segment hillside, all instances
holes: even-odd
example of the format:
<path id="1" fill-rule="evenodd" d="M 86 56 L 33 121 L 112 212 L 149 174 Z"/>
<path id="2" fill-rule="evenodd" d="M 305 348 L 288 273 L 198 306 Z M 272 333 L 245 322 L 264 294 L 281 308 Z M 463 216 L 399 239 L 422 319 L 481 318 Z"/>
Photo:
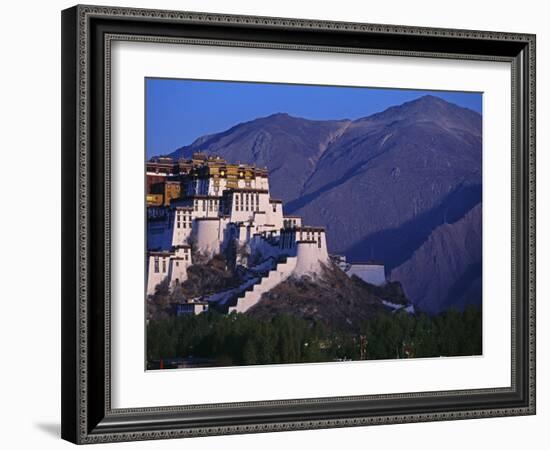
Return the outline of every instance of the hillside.
<path id="1" fill-rule="evenodd" d="M 382 287 L 373 286 L 356 277 L 351 278 L 335 266 L 325 267 L 320 275 L 314 279 L 307 276 L 299 278 L 291 277 L 263 295 L 259 303 L 244 314 L 253 318 L 268 321 L 280 316 L 290 316 L 326 325 L 328 329 L 335 330 L 346 333 L 357 333 L 362 325 L 367 321 L 375 319 L 383 312 L 391 313 L 392 309 L 383 304 L 383 300 L 405 306 L 410 303 L 406 297 L 399 282 L 391 282 Z M 148 299 L 148 320 L 163 320 L 175 315 L 176 305 L 191 299 L 207 300 L 213 293 L 239 287 L 247 278 L 247 270 L 241 266 L 232 269 L 221 254 L 208 261 L 191 265 L 188 270 L 189 278 L 170 291 L 167 284 L 160 285 L 153 296 Z"/>
<path id="2" fill-rule="evenodd" d="M 302 215 L 305 223 L 326 227 L 330 253 L 346 255 L 350 261 L 373 259 L 384 261 L 388 273 L 407 263 L 439 227 L 456 223 L 481 202 L 482 164 L 482 123 L 480 114 L 452 104 L 434 96 L 426 96 L 362 119 L 354 120 L 315 121 L 278 114 L 237 125 L 224 132 L 202 137 L 189 146 L 183 147 L 172 153 L 172 157 L 190 156 L 195 150 L 219 155 L 230 161 L 241 161 L 270 169 L 271 192 L 285 202 L 285 213 Z M 473 278 L 481 278 L 481 266 L 473 264 L 467 280 L 447 266 L 441 267 L 438 278 L 448 280 L 442 288 L 420 293 L 411 277 L 400 280 L 414 304 L 433 305 L 433 311 L 447 306 L 464 304 L 463 295 L 470 285 Z M 415 267 L 415 280 L 429 280 L 433 273 L 427 266 Z M 457 245 L 458 259 L 466 259 L 465 249 Z M 466 232 L 457 226 L 455 233 Z"/>
<path id="3" fill-rule="evenodd" d="M 356 277 L 350 278 L 336 267 L 326 268 L 321 277 L 314 279 L 307 277 L 288 279 L 264 295 L 259 303 L 250 309 L 246 314 L 254 318 L 262 320 L 270 320 L 281 315 L 288 315 L 311 321 L 321 322 L 330 329 L 346 332 L 357 333 L 366 321 L 374 320 L 382 313 L 389 312 L 381 300 L 385 300 L 406 305 L 408 301 L 404 296 L 399 283 L 390 283 L 384 288 L 377 288 L 364 282 Z"/>
<path id="4" fill-rule="evenodd" d="M 481 205 L 479 204 L 473 208 L 460 220 L 452 224 L 447 223 L 439 226 L 431 233 L 426 241 L 417 249 L 409 260 L 392 271 L 391 278 L 403 282 L 406 286 L 407 295 L 419 299 L 416 303 L 419 308 L 431 313 L 437 313 L 452 305 L 462 308 L 471 303 L 480 305 L 481 299 L 481 283 L 482 241 L 481 230 L 482 212 Z M 423 277 L 426 272 L 432 275 L 428 278 Z M 433 299 L 440 299 L 437 303 Z"/>

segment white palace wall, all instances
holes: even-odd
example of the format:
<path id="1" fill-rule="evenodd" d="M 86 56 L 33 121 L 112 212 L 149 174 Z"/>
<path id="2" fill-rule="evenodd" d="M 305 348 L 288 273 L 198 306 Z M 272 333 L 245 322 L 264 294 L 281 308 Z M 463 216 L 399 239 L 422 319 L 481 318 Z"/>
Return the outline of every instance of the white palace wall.
<path id="1" fill-rule="evenodd" d="M 364 281 L 377 286 L 380 286 L 386 283 L 385 270 L 383 264 L 352 264 L 347 272 L 348 276 L 356 275 Z"/>
<path id="2" fill-rule="evenodd" d="M 173 230 L 172 242 L 172 246 L 182 245 L 188 243 L 188 239 L 191 233 L 193 217 L 193 213 L 192 208 L 182 207 L 176 207 L 174 214 L 174 222 L 172 226 Z"/>
<path id="3" fill-rule="evenodd" d="M 166 252 L 160 253 L 161 252 L 151 254 L 148 259 L 148 270 L 147 291 L 147 295 L 151 295 L 154 294 L 156 286 L 160 284 L 165 278 L 169 276 L 170 262 L 170 254 Z"/>
<path id="4" fill-rule="evenodd" d="M 297 262 L 294 270 L 293 275 L 298 277 L 320 273 L 322 269 L 322 265 L 327 265 L 329 261 L 326 249 L 326 245 L 322 247 L 319 247 L 317 242 L 313 241 L 299 241 L 296 245 L 297 249 L 296 252 Z"/>
<path id="5" fill-rule="evenodd" d="M 229 221 L 227 218 L 197 218 L 193 223 L 191 238 L 195 246 L 196 250 L 208 256 L 212 256 L 215 254 L 220 252 L 226 236 L 226 228 Z"/>
<path id="6" fill-rule="evenodd" d="M 187 279 L 187 268 L 191 263 L 191 248 L 209 258 L 225 250 L 228 243 L 238 242 L 237 263 L 242 265 L 267 263 L 270 258 L 278 265 L 247 298 L 246 303 L 254 303 L 264 291 L 288 276 L 312 275 L 321 271 L 323 265 L 329 262 L 324 228 L 303 226 L 299 216 L 283 216 L 283 201 L 270 198 L 268 177 L 258 175 L 252 180 L 239 180 L 239 188 L 226 190 L 226 185 L 219 180 L 216 192 L 210 190 L 215 185 L 207 179 L 197 179 L 189 182 L 187 196 L 172 201 L 167 213 L 158 217 L 151 216 L 148 221 L 148 248 L 151 252 L 148 261 L 148 294 L 154 293 L 155 287 L 165 279 L 170 280 L 170 287 Z"/>

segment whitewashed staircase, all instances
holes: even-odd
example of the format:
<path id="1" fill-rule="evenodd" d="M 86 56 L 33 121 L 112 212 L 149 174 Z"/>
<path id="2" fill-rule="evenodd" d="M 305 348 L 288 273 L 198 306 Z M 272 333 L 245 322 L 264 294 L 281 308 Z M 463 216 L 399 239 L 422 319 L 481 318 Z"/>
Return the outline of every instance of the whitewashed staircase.
<path id="1" fill-rule="evenodd" d="M 259 302 L 263 294 L 267 292 L 289 277 L 296 266 L 297 258 L 295 257 L 287 257 L 285 261 L 279 263 L 255 284 L 251 286 L 236 297 L 236 302 L 234 299 L 234 304 L 228 307 L 228 313 L 234 312 L 232 311 L 243 313 Z"/>

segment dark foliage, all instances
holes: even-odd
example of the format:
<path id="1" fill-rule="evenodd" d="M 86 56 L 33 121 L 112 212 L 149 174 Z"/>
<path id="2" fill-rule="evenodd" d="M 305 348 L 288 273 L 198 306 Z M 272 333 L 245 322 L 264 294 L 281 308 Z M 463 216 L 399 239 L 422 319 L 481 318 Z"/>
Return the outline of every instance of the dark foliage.
<path id="1" fill-rule="evenodd" d="M 150 321 L 147 330 L 147 359 L 151 368 L 160 360 L 177 358 L 181 360 L 197 359 L 207 361 L 207 365 L 218 366 L 321 362 L 345 360 L 480 355 L 482 351 L 481 342 L 481 309 L 470 305 L 462 312 L 451 310 L 433 317 L 422 314 L 418 316 L 409 315 L 404 312 L 380 314 L 376 319 L 365 321 L 360 334 L 343 333 L 331 329 L 321 322 L 304 319 L 282 314 L 265 321 L 242 314 L 223 315 L 212 311 L 195 316 L 191 315 Z"/>
<path id="2" fill-rule="evenodd" d="M 212 366 L 316 362 L 329 361 L 345 357 L 346 350 L 342 349 L 342 343 L 353 338 L 334 334 L 329 342 L 327 338 L 330 334 L 324 326 L 318 323 L 312 323 L 292 316 L 282 315 L 268 321 L 257 320 L 242 314 L 224 315 L 211 311 L 197 316 L 191 315 L 150 322 L 147 331 L 147 355 L 149 363 L 156 360 L 173 358 L 190 359 L 194 358 L 211 361 Z"/>
<path id="3" fill-rule="evenodd" d="M 461 356 L 478 355 L 482 354 L 482 325 L 481 308 L 471 305 L 462 312 L 452 309 L 432 317 L 422 314 L 415 316 L 410 315 L 403 311 L 393 314 L 386 314 L 379 316 L 376 320 L 366 323 L 363 329 L 367 345 L 366 351 L 367 359 L 387 359 L 413 357 Z"/>

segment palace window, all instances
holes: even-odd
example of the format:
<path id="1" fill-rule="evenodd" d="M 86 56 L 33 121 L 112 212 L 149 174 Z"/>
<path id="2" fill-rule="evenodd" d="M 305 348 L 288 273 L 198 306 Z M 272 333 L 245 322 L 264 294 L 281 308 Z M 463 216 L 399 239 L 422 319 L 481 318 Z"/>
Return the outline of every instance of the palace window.
<path id="1" fill-rule="evenodd" d="M 166 261 L 164 258 L 162 261 L 162 272 L 165 273 L 166 273 Z"/>
<path id="2" fill-rule="evenodd" d="M 154 259 L 154 271 L 155 273 L 159 273 L 159 259 L 160 258 L 156 257 Z"/>
<path id="3" fill-rule="evenodd" d="M 272 207 L 273 212 L 276 213 L 276 208 L 277 210 L 276 205 L 277 204 L 273 204 Z"/>
<path id="4" fill-rule="evenodd" d="M 180 224 L 179 219 L 177 223 L 177 228 L 180 228 Z"/>

